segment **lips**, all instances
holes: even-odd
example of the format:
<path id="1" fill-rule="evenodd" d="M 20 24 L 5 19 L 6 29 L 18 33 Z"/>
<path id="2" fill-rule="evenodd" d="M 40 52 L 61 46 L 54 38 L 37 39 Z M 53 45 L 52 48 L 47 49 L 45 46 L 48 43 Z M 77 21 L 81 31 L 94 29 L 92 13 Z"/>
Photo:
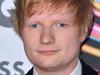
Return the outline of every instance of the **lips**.
<path id="1" fill-rule="evenodd" d="M 43 48 L 43 49 L 36 50 L 38 51 L 38 53 L 45 55 L 51 55 L 55 54 L 61 50 L 57 49 L 47 48 Z"/>

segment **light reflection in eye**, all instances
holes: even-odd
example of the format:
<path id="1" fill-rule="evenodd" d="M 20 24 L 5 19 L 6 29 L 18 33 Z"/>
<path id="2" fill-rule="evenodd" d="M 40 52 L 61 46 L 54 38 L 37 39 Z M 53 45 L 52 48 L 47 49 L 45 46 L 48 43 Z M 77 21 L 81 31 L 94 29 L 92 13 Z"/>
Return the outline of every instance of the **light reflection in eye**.
<path id="1" fill-rule="evenodd" d="M 59 24 L 55 24 L 54 27 L 55 28 L 64 28 L 68 27 L 68 24 L 62 23 L 57 23 Z"/>
<path id="2" fill-rule="evenodd" d="M 55 29 L 63 29 L 68 28 L 69 25 L 65 23 L 58 23 L 51 26 Z M 42 27 L 43 29 L 42 25 L 35 23 L 34 23 L 30 25 L 31 28 L 35 30 L 40 30 Z"/>
<path id="3" fill-rule="evenodd" d="M 31 24 L 32 29 L 41 29 L 41 25 L 37 24 Z"/>

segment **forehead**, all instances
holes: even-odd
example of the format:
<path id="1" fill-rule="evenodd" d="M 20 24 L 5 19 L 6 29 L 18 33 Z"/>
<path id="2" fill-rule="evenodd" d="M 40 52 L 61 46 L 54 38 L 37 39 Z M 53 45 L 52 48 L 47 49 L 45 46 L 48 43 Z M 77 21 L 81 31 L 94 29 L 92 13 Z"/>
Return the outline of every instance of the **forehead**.
<path id="1" fill-rule="evenodd" d="M 46 20 L 44 19 L 48 20 L 51 19 L 49 20 L 53 19 L 51 20 L 73 20 L 75 16 L 75 13 L 73 13 L 72 9 L 67 7 L 68 8 L 64 7 L 61 9 L 59 9 L 55 11 L 54 10 L 44 9 L 42 11 L 42 9 L 33 14 L 32 16 L 26 18 L 31 21 L 34 20 Z"/>

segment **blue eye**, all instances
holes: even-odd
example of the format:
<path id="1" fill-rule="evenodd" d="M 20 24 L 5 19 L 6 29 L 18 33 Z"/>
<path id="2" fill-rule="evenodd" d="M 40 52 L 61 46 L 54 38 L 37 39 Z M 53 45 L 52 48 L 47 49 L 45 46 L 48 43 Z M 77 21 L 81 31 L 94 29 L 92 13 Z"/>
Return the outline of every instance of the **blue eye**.
<path id="1" fill-rule="evenodd" d="M 57 24 L 53 27 L 58 28 L 65 28 L 67 25 L 68 27 L 68 25 L 64 23 L 60 23 L 58 24 Z"/>
<path id="2" fill-rule="evenodd" d="M 58 24 L 58 27 L 65 27 L 67 25 L 63 23 L 60 24 Z"/>
<path id="3" fill-rule="evenodd" d="M 38 25 L 36 24 L 32 24 L 32 28 L 38 28 Z"/>
<path id="4" fill-rule="evenodd" d="M 31 24 L 32 29 L 41 29 L 41 25 L 37 24 Z"/>

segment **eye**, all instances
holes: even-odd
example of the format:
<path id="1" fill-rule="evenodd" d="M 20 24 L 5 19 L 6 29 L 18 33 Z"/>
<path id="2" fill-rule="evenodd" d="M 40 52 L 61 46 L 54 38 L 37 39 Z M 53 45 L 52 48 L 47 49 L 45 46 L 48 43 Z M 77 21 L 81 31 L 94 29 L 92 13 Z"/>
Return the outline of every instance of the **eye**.
<path id="1" fill-rule="evenodd" d="M 38 24 L 33 24 L 31 25 L 32 29 L 40 29 L 42 27 Z"/>
<path id="2" fill-rule="evenodd" d="M 56 26 L 60 27 L 65 27 L 66 24 L 62 23 L 61 23 Z"/>
<path id="3" fill-rule="evenodd" d="M 38 28 L 38 25 L 36 24 L 32 24 L 32 28 Z"/>
<path id="4" fill-rule="evenodd" d="M 56 28 L 64 28 L 68 26 L 69 25 L 64 23 L 60 23 L 53 26 Z"/>

